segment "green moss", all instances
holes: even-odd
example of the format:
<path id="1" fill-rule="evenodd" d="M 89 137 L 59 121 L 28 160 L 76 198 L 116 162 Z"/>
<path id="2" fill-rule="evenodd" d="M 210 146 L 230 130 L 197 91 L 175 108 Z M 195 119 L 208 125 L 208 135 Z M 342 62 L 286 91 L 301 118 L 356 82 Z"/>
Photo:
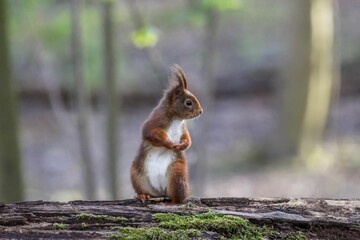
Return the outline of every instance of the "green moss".
<path id="1" fill-rule="evenodd" d="M 4 226 L 8 225 L 9 221 L 0 219 L 0 225 L 6 225 Z"/>
<path id="2" fill-rule="evenodd" d="M 97 215 L 85 213 L 79 213 L 81 214 L 77 214 L 76 217 L 77 220 L 90 220 L 102 222 L 111 222 L 122 223 L 125 221 L 127 221 L 127 219 L 122 217 L 117 217 L 106 215 Z"/>
<path id="3" fill-rule="evenodd" d="M 265 225 L 261 227 L 260 230 L 263 235 L 269 237 L 269 236 L 274 237 L 278 235 L 278 234 L 275 229 L 271 226 L 270 227 L 266 225 Z"/>
<path id="4" fill-rule="evenodd" d="M 285 239 L 288 240 L 305 240 L 307 239 L 305 235 L 300 231 L 296 232 L 294 232 L 289 234 Z"/>
<path id="5" fill-rule="evenodd" d="M 207 212 L 207 213 L 196 215 L 181 216 L 176 214 L 166 213 L 162 213 L 154 214 L 153 217 L 159 221 L 159 227 L 175 230 L 197 229 L 203 231 L 211 231 L 216 232 L 227 238 L 239 238 L 245 240 L 258 240 L 262 239 L 262 235 L 258 228 L 246 220 L 238 217 L 211 212 Z"/>
<path id="6" fill-rule="evenodd" d="M 110 238 L 125 240 L 133 240 L 137 239 L 152 240 L 154 239 L 159 240 L 186 240 L 192 237 L 196 237 L 202 233 L 198 230 L 191 229 L 187 230 L 165 230 L 158 227 L 140 228 L 125 227 L 123 228 L 118 228 L 116 233 L 108 235 L 109 239 Z"/>
<path id="7" fill-rule="evenodd" d="M 52 225 L 52 229 L 55 230 L 62 230 L 66 229 L 67 225 L 62 223 L 55 223 Z"/>
<path id="8" fill-rule="evenodd" d="M 192 209 L 198 207 L 196 204 L 189 202 L 190 203 L 183 204 L 178 206 L 178 208 L 183 209 Z"/>
<path id="9" fill-rule="evenodd" d="M 87 229 L 88 225 L 84 222 L 83 221 L 80 225 L 80 228 L 83 229 Z"/>
<path id="10" fill-rule="evenodd" d="M 134 228 L 132 227 L 117 227 L 112 229 L 114 233 L 107 235 L 109 238 L 129 240 L 129 239 L 162 240 L 174 240 L 197 239 L 205 239 L 203 234 L 207 234 L 204 232 L 214 232 L 217 234 L 212 237 L 223 240 L 228 239 L 256 240 L 267 239 L 305 240 L 306 236 L 301 231 L 290 233 L 285 237 L 274 229 L 273 227 L 265 225 L 261 227 L 258 227 L 251 223 L 249 221 L 239 217 L 217 213 L 210 211 L 206 213 L 191 215 L 181 215 L 170 213 L 158 213 L 153 215 L 154 219 L 158 222 L 157 227 Z"/>

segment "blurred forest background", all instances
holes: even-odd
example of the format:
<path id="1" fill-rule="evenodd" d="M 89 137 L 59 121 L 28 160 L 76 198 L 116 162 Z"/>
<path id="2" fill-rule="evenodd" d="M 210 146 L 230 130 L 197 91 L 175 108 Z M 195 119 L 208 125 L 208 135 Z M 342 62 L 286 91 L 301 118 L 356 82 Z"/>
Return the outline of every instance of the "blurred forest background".
<path id="1" fill-rule="evenodd" d="M 187 75 L 190 90 L 197 95 L 204 108 L 204 115 L 188 123 L 193 143 L 187 154 L 193 196 L 216 196 L 271 197 L 275 196 L 352 198 L 360 196 L 360 14 L 360 1 L 310 0 L 177 0 L 170 1 L 146 0 L 0 0 L 0 201 L 38 200 L 111 199 L 132 197 L 133 192 L 129 178 L 129 166 L 138 148 L 142 123 L 161 97 L 171 65 L 178 63 Z"/>

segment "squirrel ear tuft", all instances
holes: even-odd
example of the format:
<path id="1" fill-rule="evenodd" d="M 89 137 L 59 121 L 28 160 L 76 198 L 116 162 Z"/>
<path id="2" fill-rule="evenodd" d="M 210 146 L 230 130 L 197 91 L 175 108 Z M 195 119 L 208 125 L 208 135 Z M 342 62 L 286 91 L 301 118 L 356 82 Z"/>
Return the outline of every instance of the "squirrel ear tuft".
<path id="1" fill-rule="evenodd" d="M 182 89 L 187 89 L 187 86 L 186 77 L 183 70 L 181 69 L 179 65 L 175 64 L 172 68 L 172 73 L 169 80 L 170 80 L 170 87 L 174 87 L 181 86 Z"/>

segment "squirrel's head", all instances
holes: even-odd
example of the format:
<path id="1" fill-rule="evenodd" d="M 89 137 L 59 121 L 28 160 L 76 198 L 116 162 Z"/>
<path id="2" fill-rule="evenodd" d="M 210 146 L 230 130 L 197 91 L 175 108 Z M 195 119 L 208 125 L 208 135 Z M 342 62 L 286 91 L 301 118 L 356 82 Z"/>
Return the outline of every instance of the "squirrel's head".
<path id="1" fill-rule="evenodd" d="M 169 87 L 166 89 L 165 96 L 169 105 L 170 114 L 174 116 L 179 119 L 189 119 L 197 117 L 203 112 L 203 110 L 199 102 L 195 96 L 187 89 L 187 82 L 186 77 L 182 69 L 176 64 L 172 67 L 172 73 L 169 79 Z"/>

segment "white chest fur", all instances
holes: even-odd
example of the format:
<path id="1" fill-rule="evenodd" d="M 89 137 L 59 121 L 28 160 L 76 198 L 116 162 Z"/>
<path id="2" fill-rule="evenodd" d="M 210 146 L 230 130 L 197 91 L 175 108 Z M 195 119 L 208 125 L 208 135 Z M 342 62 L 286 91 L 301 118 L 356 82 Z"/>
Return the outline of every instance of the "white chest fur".
<path id="1" fill-rule="evenodd" d="M 167 178 L 167 170 L 169 166 L 173 160 L 175 156 L 174 151 L 170 150 L 163 147 L 154 147 L 147 153 L 147 158 L 145 162 L 145 166 L 147 173 L 148 178 L 151 185 L 154 188 L 160 193 L 164 195 L 166 194 Z M 171 142 L 175 143 L 179 143 L 183 132 L 183 127 L 184 121 L 174 121 L 166 132 L 168 137 Z"/>
<path id="2" fill-rule="evenodd" d="M 174 143 L 179 143 L 182 135 L 183 133 L 183 129 L 184 121 L 176 120 L 174 120 L 169 127 L 167 131 L 167 134 L 170 141 Z"/>

